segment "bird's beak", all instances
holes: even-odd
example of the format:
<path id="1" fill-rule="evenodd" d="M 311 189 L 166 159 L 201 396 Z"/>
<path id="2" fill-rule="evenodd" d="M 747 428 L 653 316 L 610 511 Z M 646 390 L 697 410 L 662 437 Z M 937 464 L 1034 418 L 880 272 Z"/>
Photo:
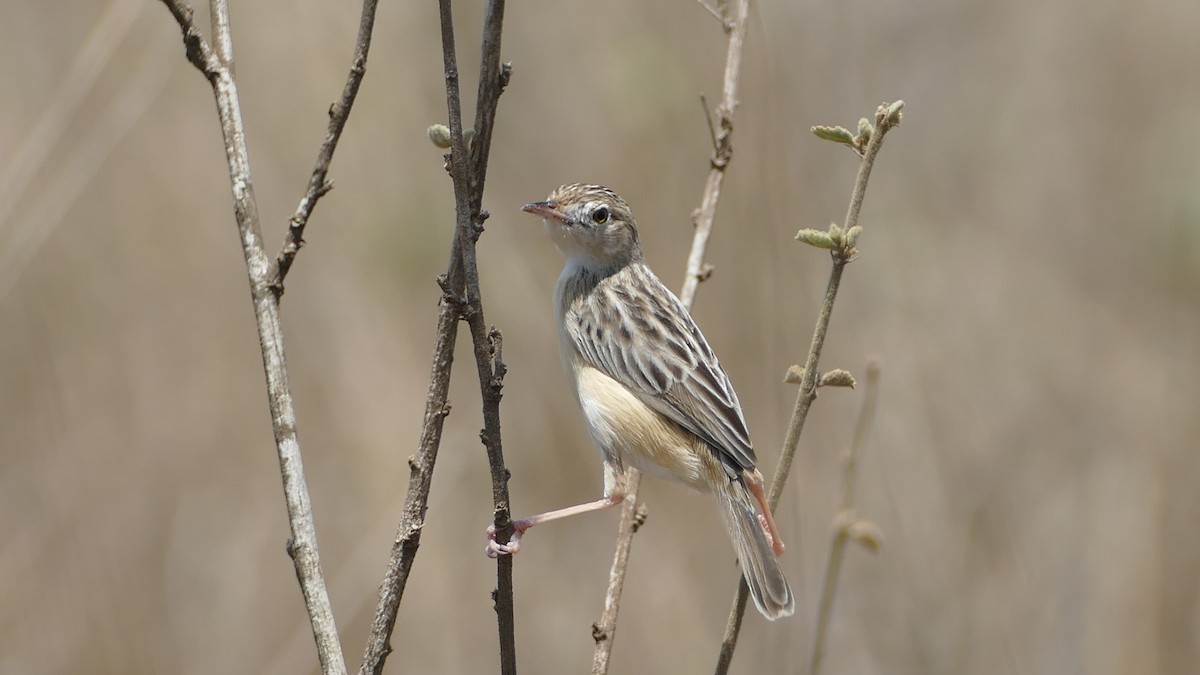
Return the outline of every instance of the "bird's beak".
<path id="1" fill-rule="evenodd" d="M 565 222 L 565 217 L 558 209 L 558 205 L 553 201 L 543 201 L 526 204 L 521 211 L 547 219 L 551 219 L 563 223 Z"/>

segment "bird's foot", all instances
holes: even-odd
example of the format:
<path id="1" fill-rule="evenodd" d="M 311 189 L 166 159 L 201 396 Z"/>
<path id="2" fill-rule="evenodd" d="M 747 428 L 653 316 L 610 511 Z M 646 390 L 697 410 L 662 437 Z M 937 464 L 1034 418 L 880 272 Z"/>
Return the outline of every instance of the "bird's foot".
<path id="1" fill-rule="evenodd" d="M 781 540 L 774 536 L 769 522 L 765 515 L 758 513 L 758 519 L 760 524 L 768 541 L 771 545 L 774 552 L 777 557 L 781 555 L 785 551 L 785 546 Z"/>
<path id="2" fill-rule="evenodd" d="M 486 531 L 488 542 L 485 548 L 485 554 L 490 558 L 494 559 L 504 555 L 515 555 L 519 550 L 521 537 L 532 524 L 525 521 L 513 521 L 512 526 L 512 533 L 507 543 L 500 543 L 496 541 L 497 530 L 494 524 L 489 525 Z"/>

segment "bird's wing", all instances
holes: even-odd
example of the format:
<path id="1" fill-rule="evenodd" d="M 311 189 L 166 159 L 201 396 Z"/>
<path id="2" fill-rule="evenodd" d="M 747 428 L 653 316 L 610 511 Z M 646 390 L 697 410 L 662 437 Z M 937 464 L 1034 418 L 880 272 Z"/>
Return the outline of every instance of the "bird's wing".
<path id="1" fill-rule="evenodd" d="M 755 455 L 736 393 L 710 346 L 681 302 L 646 266 L 634 264 L 600 283 L 593 291 L 589 302 L 583 303 L 569 320 L 574 322 L 572 337 L 583 360 L 628 388 L 645 403 L 706 442 L 735 476 L 738 469 L 754 469 Z"/>

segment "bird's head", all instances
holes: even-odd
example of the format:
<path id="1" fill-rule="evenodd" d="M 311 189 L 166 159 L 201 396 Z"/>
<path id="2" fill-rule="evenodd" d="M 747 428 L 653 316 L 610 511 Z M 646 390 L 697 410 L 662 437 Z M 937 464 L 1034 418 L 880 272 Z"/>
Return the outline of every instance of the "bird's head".
<path id="1" fill-rule="evenodd" d="M 553 191 L 546 200 L 524 205 L 523 211 L 543 218 L 546 230 L 559 250 L 570 259 L 589 267 L 608 268 L 624 265 L 642 259 L 640 242 L 633 214 L 625 200 L 608 188 L 596 185 L 572 184 L 562 186 Z"/>

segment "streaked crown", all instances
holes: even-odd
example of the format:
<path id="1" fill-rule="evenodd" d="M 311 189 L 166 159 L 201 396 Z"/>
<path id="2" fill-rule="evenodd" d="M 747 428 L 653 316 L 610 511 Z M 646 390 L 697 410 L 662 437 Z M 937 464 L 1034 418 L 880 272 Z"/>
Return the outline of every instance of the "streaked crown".
<path id="1" fill-rule="evenodd" d="M 626 201 L 611 189 L 595 184 L 566 184 L 554 190 L 545 201 L 529 203 L 522 210 L 543 217 L 548 233 L 558 248 L 571 259 L 588 267 L 608 267 L 619 266 L 642 259 L 641 247 L 633 214 Z"/>

